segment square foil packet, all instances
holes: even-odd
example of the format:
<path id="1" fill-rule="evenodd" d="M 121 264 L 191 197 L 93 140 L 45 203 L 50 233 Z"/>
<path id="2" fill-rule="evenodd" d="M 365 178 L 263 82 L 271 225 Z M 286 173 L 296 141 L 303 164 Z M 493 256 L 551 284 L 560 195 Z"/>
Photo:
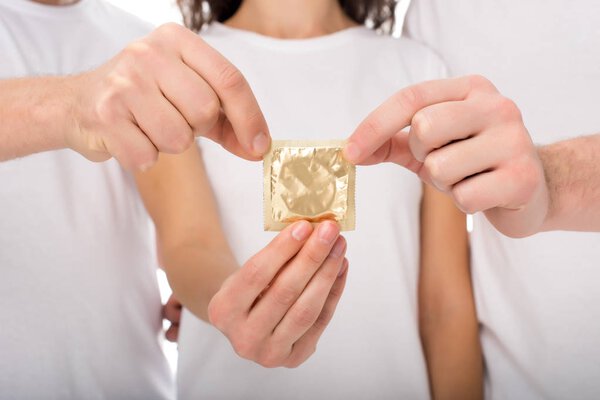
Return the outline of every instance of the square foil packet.
<path id="1" fill-rule="evenodd" d="M 343 231 L 355 230 L 355 166 L 343 158 L 342 151 L 345 144 L 344 140 L 308 141 L 289 140 L 291 141 L 273 141 L 270 152 L 264 157 L 264 229 L 268 231 L 279 231 L 295 221 L 304 220 L 315 223 L 327 220 L 336 220 Z"/>

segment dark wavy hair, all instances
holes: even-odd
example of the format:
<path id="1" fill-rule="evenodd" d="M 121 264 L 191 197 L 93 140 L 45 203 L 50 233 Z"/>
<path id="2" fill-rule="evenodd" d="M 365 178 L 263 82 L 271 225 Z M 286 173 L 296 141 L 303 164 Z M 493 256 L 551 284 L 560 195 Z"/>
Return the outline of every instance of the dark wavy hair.
<path id="1" fill-rule="evenodd" d="M 177 0 L 178 5 L 183 15 L 184 22 L 187 27 L 198 32 L 207 25 L 214 21 L 223 22 L 232 17 L 239 8 L 243 0 Z M 395 21 L 394 11 L 397 0 L 338 0 L 345 13 L 354 21 L 360 24 L 365 24 L 374 29 L 379 29 L 389 33 L 392 31 Z"/>

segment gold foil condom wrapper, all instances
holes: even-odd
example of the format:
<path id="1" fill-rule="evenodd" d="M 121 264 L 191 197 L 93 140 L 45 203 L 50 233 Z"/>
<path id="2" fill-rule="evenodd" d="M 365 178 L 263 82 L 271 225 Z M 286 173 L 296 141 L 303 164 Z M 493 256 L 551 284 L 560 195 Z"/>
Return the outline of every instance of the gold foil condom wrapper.
<path id="1" fill-rule="evenodd" d="M 355 230 L 355 166 L 343 159 L 342 150 L 345 142 L 341 140 L 329 141 L 273 141 L 271 151 L 264 157 L 264 229 L 270 231 L 279 231 L 289 224 L 299 220 L 305 220 L 316 223 L 326 220 L 336 220 L 343 231 Z"/>

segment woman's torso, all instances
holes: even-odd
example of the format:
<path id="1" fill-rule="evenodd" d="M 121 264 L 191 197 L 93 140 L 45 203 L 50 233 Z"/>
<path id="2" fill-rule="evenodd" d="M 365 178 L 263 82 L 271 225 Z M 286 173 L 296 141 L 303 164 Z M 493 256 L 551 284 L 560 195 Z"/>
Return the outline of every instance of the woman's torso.
<path id="1" fill-rule="evenodd" d="M 234 399 L 345 399 L 427 398 L 428 394 L 426 370 L 418 334 L 416 308 L 416 287 L 418 267 L 420 182 L 410 173 L 393 164 L 357 169 L 357 230 L 346 234 L 350 267 L 346 289 L 333 320 L 321 339 L 316 353 L 303 365 L 296 369 L 267 369 L 237 357 L 226 338 L 219 331 L 185 313 L 180 338 L 180 360 L 178 372 L 178 392 L 181 398 Z M 433 54 L 412 42 L 377 36 L 365 28 L 354 28 L 318 39 L 286 41 L 268 38 L 218 25 L 209 29 L 204 38 L 227 57 L 245 74 L 266 116 L 274 139 L 345 139 L 367 114 L 399 88 L 443 74 L 443 66 Z M 240 264 L 267 244 L 275 235 L 271 232 L 264 232 L 262 222 L 262 165 L 238 159 L 210 141 L 200 141 L 205 163 L 220 209 L 221 218 L 232 248 Z"/>

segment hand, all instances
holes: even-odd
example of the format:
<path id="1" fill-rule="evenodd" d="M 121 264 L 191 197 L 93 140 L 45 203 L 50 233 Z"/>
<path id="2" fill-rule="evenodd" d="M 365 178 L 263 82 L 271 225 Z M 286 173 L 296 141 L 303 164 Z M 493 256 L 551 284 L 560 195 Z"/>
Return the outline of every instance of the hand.
<path id="1" fill-rule="evenodd" d="M 512 101 L 502 96 L 491 82 L 479 75 L 426 82 L 399 91 L 368 116 L 351 136 L 345 149 L 346 159 L 357 164 L 374 164 L 384 162 L 393 162 L 404 166 L 418 174 L 421 179 L 452 196 L 458 208 L 467 213 L 483 211 L 495 227 L 506 235 L 517 237 L 530 235 L 538 231 L 548 211 L 548 191 L 541 162 L 517 107 Z M 410 125 L 409 132 L 401 131 Z"/>
<path id="2" fill-rule="evenodd" d="M 66 130 L 66 144 L 91 160 L 102 161 L 114 156 L 125 168 L 145 170 L 155 163 L 159 152 L 181 153 L 193 143 L 194 136 L 205 136 L 219 143 L 230 152 L 250 160 L 258 160 L 269 150 L 270 138 L 265 119 L 247 82 L 238 69 L 191 31 L 172 22 L 160 27 L 146 37 L 129 45 L 117 56 L 96 70 L 73 77 L 68 81 L 74 97 L 72 127 Z"/>
<path id="3" fill-rule="evenodd" d="M 178 341 L 179 326 L 180 324 L 182 308 L 182 304 L 172 295 L 171 295 L 166 303 L 163 307 L 163 319 L 167 320 L 170 324 L 169 328 L 165 331 L 165 338 L 169 341 L 175 343 Z"/>
<path id="4" fill-rule="evenodd" d="M 267 367 L 297 367 L 315 351 L 317 342 L 331 319 L 345 285 L 348 263 L 344 257 L 347 242 L 339 235 L 339 228 L 331 221 L 321 223 L 314 231 L 308 222 L 301 221 L 286 228 L 266 247 L 244 264 L 242 268 L 228 278 L 210 302 L 208 310 L 210 322 L 228 337 L 238 355 Z"/>

